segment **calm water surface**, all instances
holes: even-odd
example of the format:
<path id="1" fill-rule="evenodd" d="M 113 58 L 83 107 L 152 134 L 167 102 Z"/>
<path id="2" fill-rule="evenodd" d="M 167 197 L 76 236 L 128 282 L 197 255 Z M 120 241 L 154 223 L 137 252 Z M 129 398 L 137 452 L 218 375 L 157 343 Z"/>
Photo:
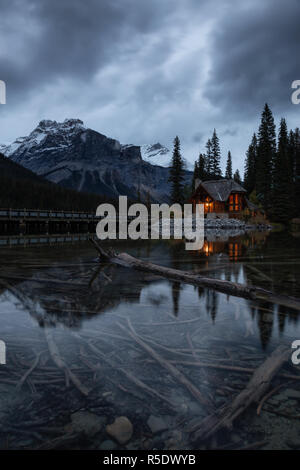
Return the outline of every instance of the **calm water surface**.
<path id="1" fill-rule="evenodd" d="M 300 323 L 297 311 L 267 302 L 254 302 L 177 282 L 173 282 L 148 274 L 110 265 L 98 265 L 94 248 L 87 243 L 83 243 L 37 247 L 0 247 L 1 264 L 0 279 L 0 339 L 6 342 L 8 364 L 0 366 L 0 448 L 34 448 L 101 449 L 105 448 L 154 449 L 239 448 L 258 442 L 264 448 L 300 448 L 300 428 L 296 416 L 300 414 L 300 382 L 277 377 L 272 385 L 282 387 L 265 403 L 258 417 L 255 406 L 248 410 L 231 431 L 222 432 L 212 439 L 202 442 L 195 441 L 189 426 L 230 401 L 245 387 L 250 377 L 246 371 L 234 371 L 234 367 L 256 369 L 279 344 L 290 345 L 296 339 L 300 339 Z M 253 232 L 248 235 L 216 238 L 209 234 L 201 252 L 185 252 L 184 243 L 175 241 L 116 243 L 114 248 L 155 263 L 244 284 L 254 284 L 279 293 L 300 297 L 300 271 L 299 238 L 286 233 Z M 120 444 L 107 433 L 106 425 L 125 415 L 133 425 L 133 435 L 127 443 Z M 175 368 L 205 396 L 205 405 L 175 378 L 168 364 Z M 289 361 L 281 372 L 300 375 L 298 368 Z M 66 366 L 73 375 L 65 373 Z"/>

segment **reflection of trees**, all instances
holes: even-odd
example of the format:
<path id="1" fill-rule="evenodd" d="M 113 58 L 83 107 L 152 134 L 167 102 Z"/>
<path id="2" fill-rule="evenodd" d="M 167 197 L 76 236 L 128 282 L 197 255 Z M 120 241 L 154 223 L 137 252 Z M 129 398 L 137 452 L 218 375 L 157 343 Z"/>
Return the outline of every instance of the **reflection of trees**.
<path id="1" fill-rule="evenodd" d="M 207 289 L 206 296 L 206 306 L 207 312 L 211 317 L 214 323 L 217 315 L 218 305 L 218 301 L 219 295 L 216 291 L 210 290 Z"/>
<path id="2" fill-rule="evenodd" d="M 60 323 L 76 328 L 82 320 L 112 309 L 123 303 L 139 303 L 141 289 L 154 277 L 148 274 L 110 265 L 98 265 L 98 263 L 82 263 L 77 259 L 76 267 L 50 267 L 46 269 L 27 269 L 23 271 L 21 266 L 9 267 L 5 266 L 3 277 L 9 284 L 7 288 L 12 291 L 27 309 L 30 302 L 30 312 L 39 324 Z M 296 240 L 287 234 L 271 234 L 267 238 L 261 235 L 256 244 L 255 234 L 241 238 L 243 258 L 237 262 L 229 259 L 229 255 L 222 251 L 208 257 L 202 253 L 185 251 L 184 242 L 178 241 L 141 244 L 136 247 L 141 258 L 151 258 L 154 262 L 170 266 L 177 269 L 198 271 L 200 275 L 219 278 L 231 281 L 258 285 L 268 289 L 272 284 L 272 290 L 291 295 L 300 296 L 299 285 L 293 280 L 299 278 L 300 266 L 293 262 L 298 253 L 298 245 Z M 274 322 L 278 319 L 279 329 L 283 333 L 287 321 L 298 322 L 298 314 L 295 310 L 265 302 L 246 301 L 244 309 L 248 309 L 251 319 L 255 317 L 260 333 L 261 344 L 266 347 L 272 335 Z M 199 297 L 205 305 L 207 312 L 214 322 L 218 313 L 220 294 L 202 287 L 194 287 Z M 179 281 L 171 281 L 172 298 L 174 315 L 179 316 L 180 293 L 182 285 Z M 215 245 L 227 251 L 226 241 Z M 43 279 L 41 283 L 31 280 L 30 277 Z M 125 247 L 121 249 L 133 252 L 132 248 Z M 17 280 L 23 276 L 27 281 Z M 289 247 L 285 253 L 285 246 Z"/>
<path id="3" fill-rule="evenodd" d="M 274 322 L 274 304 L 267 302 L 259 302 L 258 307 L 256 312 L 257 318 L 257 323 L 259 328 L 261 343 L 264 349 L 267 345 L 272 335 L 273 326 Z"/>
<path id="4" fill-rule="evenodd" d="M 255 262 L 254 267 L 261 271 L 262 277 L 257 273 L 247 273 L 249 280 L 266 288 L 278 289 L 279 294 L 285 294 L 297 297 L 300 297 L 300 285 L 298 281 L 300 273 L 300 265 L 294 261 L 299 259 L 299 241 L 287 232 L 276 233 L 271 232 L 264 242 L 257 241 L 247 253 L 249 260 Z"/>
<path id="5" fill-rule="evenodd" d="M 199 299 L 205 294 L 205 289 L 203 287 L 199 286 L 197 286 L 197 290 Z"/>
<path id="6" fill-rule="evenodd" d="M 279 329 L 282 334 L 283 332 L 287 321 L 292 322 L 295 324 L 297 324 L 299 317 L 299 312 L 290 308 L 280 305 L 278 307 L 278 313 L 277 311 L 278 319 Z"/>
<path id="7" fill-rule="evenodd" d="M 173 310 L 174 316 L 178 317 L 178 311 L 180 294 L 181 286 L 180 282 L 176 281 L 175 280 L 172 284 L 172 294 L 173 306 Z"/>
<path id="8" fill-rule="evenodd" d="M 294 261 L 299 258 L 299 246 L 297 242 L 291 235 L 286 232 L 275 233 L 271 232 L 267 238 L 262 237 L 251 240 L 247 254 L 248 260 L 244 270 L 245 283 L 250 284 L 254 284 L 270 290 L 276 291 L 280 294 L 285 294 L 297 297 L 300 295 L 299 283 L 296 282 L 300 274 L 299 265 Z M 279 305 L 277 309 L 274 304 L 260 302 L 254 306 L 253 302 L 248 301 L 249 309 L 251 315 L 256 315 L 261 337 L 262 344 L 266 346 L 272 334 L 274 321 L 278 320 L 279 331 L 283 334 L 287 321 L 297 322 L 299 317 L 299 312 L 290 308 Z M 253 264 L 249 264 L 252 260 Z"/>
<path id="9" fill-rule="evenodd" d="M 180 265 L 180 260 L 183 253 L 182 250 L 183 247 L 181 242 L 178 243 L 175 241 L 170 245 L 169 252 L 171 256 L 171 264 L 172 268 L 177 269 L 182 269 Z M 172 293 L 173 309 L 173 313 L 176 318 L 178 316 L 179 306 L 180 292 L 181 288 L 181 284 L 179 281 L 175 281 L 173 282 L 172 283 Z"/>

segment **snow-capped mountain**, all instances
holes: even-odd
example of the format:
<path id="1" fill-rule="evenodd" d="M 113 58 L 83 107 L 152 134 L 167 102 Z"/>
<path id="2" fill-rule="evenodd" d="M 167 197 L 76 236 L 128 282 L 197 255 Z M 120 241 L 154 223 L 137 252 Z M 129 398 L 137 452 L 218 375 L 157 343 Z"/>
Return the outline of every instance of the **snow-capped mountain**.
<path id="1" fill-rule="evenodd" d="M 169 167 L 171 162 L 172 154 L 168 148 L 158 143 L 150 145 L 141 145 L 141 153 L 143 160 L 148 162 L 154 165 L 159 165 L 165 167 Z"/>
<path id="2" fill-rule="evenodd" d="M 115 197 L 121 194 L 135 199 L 139 192 L 143 198 L 149 193 L 154 201 L 167 201 L 170 193 L 169 170 L 165 167 L 151 164 L 143 160 L 140 147 L 132 145 L 121 145 L 119 141 L 107 137 L 91 129 L 85 127 L 82 121 L 78 119 L 67 119 L 61 123 L 50 120 L 44 120 L 27 136 L 16 139 L 14 143 L 0 148 L 1 152 L 16 162 L 49 180 L 67 187 L 83 191 L 93 192 L 111 197 Z M 190 183 L 191 173 L 186 171 L 186 181 Z"/>
<path id="3" fill-rule="evenodd" d="M 159 165 L 167 168 L 171 166 L 172 155 L 172 151 L 160 143 L 154 144 L 147 144 L 141 146 L 141 153 L 143 160 L 148 162 L 154 165 Z M 189 161 L 185 161 L 185 168 L 189 171 L 193 171 L 193 165 Z"/>

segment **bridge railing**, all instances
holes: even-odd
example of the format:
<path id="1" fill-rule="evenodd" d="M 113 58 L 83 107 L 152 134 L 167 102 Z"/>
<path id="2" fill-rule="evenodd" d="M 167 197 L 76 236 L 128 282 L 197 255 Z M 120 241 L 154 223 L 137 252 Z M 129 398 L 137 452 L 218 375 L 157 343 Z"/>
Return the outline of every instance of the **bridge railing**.
<path id="1" fill-rule="evenodd" d="M 93 213 L 84 212 L 76 211 L 59 211 L 51 210 L 25 209 L 7 209 L 3 208 L 5 209 L 0 209 L 0 220 L 4 218 L 14 219 L 15 218 L 19 218 L 26 219 L 24 218 L 52 219 L 100 219 Z"/>

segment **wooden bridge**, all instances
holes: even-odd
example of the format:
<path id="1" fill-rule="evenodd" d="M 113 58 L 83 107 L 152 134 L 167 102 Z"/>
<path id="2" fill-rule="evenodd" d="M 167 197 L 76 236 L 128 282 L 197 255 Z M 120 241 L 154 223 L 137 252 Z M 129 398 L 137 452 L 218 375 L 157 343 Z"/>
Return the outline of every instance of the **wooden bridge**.
<path id="1" fill-rule="evenodd" d="M 0 232 L 5 233 L 16 233 L 20 234 L 41 233 L 84 233 L 95 232 L 97 223 L 101 219 L 93 213 L 76 211 L 35 210 L 33 209 L 0 209 Z"/>

